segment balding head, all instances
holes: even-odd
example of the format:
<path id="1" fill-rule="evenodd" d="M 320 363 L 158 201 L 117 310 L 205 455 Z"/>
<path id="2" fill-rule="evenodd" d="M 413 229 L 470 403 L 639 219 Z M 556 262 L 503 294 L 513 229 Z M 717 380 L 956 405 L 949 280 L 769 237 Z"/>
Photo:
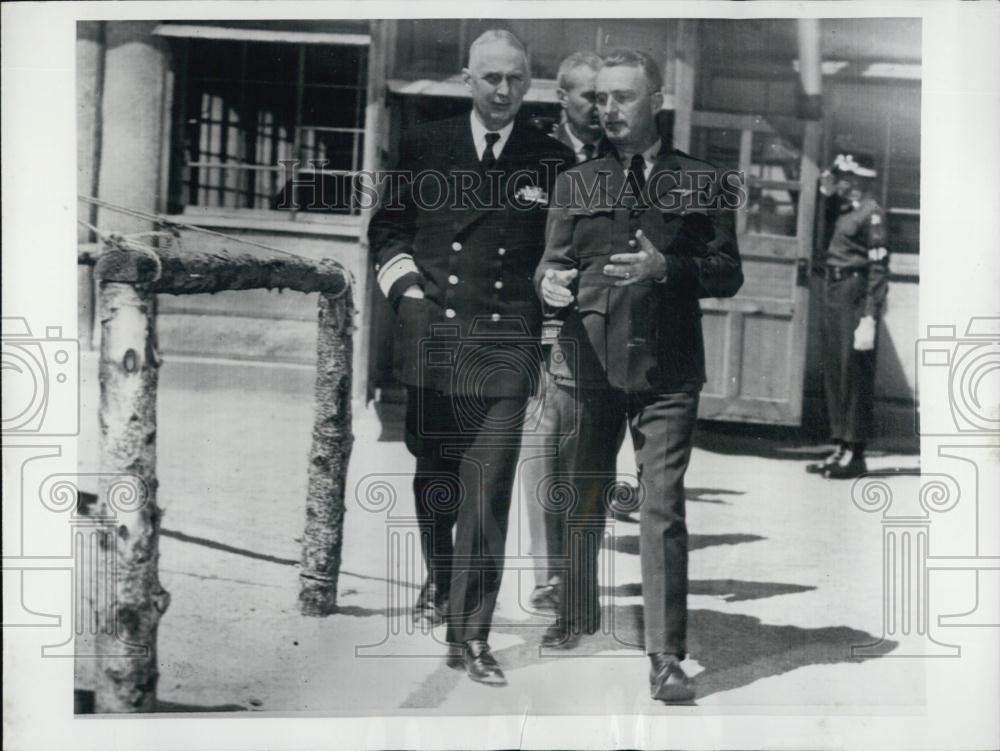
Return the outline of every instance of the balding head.
<path id="1" fill-rule="evenodd" d="M 468 67 L 472 68 L 477 58 L 481 56 L 486 49 L 495 45 L 505 46 L 512 50 L 520 52 L 524 57 L 526 68 L 530 69 L 530 57 L 527 48 L 521 40 L 510 31 L 502 29 L 495 29 L 485 31 L 473 41 L 469 48 Z"/>
<path id="2" fill-rule="evenodd" d="M 483 33 L 470 46 L 468 67 L 462 70 L 463 80 L 472 97 L 474 110 L 483 124 L 491 131 L 500 130 L 513 120 L 520 108 L 524 96 L 530 86 L 530 68 L 528 52 L 523 43 L 508 30 L 491 30 Z"/>

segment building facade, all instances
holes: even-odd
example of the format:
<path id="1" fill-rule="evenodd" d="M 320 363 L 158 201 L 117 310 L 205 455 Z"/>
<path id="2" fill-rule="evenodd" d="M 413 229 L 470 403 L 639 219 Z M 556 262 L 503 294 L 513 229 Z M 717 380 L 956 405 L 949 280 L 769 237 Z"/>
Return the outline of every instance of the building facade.
<path id="1" fill-rule="evenodd" d="M 663 63 L 665 103 L 675 146 L 746 174 L 749 204 L 737 217 L 748 282 L 737 298 L 703 304 L 709 371 L 702 417 L 790 425 L 821 421 L 820 279 L 813 271 L 823 232 L 815 191 L 817 174 L 840 149 L 873 153 L 879 168 L 879 199 L 887 211 L 892 258 L 889 305 L 880 339 L 878 397 L 884 432 L 909 432 L 914 396 L 919 268 L 920 168 L 920 21 L 908 19 L 738 20 L 642 19 L 422 19 L 418 20 L 222 22 L 85 22 L 78 25 L 78 190 L 102 204 L 80 203 L 80 217 L 103 230 L 131 233 L 153 230 L 150 214 L 210 229 L 214 236 L 180 228 L 178 242 L 223 248 L 241 238 L 313 258 L 334 257 L 354 275 L 357 311 L 355 397 L 393 400 L 400 392 L 392 380 L 391 313 L 371 282 L 365 238 L 367 209 L 357 204 L 357 172 L 391 165 L 400 134 L 407 126 L 465 110 L 469 105 L 459 76 L 470 41 L 487 27 L 507 26 L 532 49 L 533 84 L 522 111 L 544 129 L 559 119 L 554 77 L 560 59 L 576 49 L 642 48 Z M 300 293 L 255 291 L 184 297 L 159 296 L 157 337 L 165 355 L 310 364 L 314 358 L 315 300 Z M 81 340 L 96 344 L 90 268 L 79 267 Z M 81 227 L 80 243 L 96 239 Z"/>

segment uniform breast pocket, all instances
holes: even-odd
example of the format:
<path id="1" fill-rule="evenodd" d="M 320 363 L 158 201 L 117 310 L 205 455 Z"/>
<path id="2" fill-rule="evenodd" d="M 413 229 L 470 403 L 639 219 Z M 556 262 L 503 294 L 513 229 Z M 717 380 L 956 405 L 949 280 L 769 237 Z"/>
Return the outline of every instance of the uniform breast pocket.
<path id="1" fill-rule="evenodd" d="M 584 257 L 608 253 L 612 240 L 613 214 L 611 209 L 601 210 L 575 207 L 569 209 L 568 213 L 574 219 L 573 246 L 577 257 Z"/>

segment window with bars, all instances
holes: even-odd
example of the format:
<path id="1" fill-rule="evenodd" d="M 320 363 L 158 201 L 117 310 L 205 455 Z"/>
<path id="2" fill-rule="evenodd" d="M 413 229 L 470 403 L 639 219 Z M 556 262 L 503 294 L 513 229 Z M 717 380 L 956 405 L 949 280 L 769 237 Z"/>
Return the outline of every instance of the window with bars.
<path id="1" fill-rule="evenodd" d="M 184 42 L 178 79 L 180 114 L 183 135 L 181 173 L 173 182 L 179 192 L 174 200 L 182 206 L 212 209 L 357 214 L 354 176 L 362 167 L 368 46 L 352 44 L 305 44 L 191 39 Z"/>

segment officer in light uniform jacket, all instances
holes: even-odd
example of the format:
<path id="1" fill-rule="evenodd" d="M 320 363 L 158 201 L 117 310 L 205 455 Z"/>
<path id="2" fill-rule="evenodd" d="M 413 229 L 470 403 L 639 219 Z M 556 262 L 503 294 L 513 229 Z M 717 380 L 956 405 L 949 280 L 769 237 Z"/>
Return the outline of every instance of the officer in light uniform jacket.
<path id="1" fill-rule="evenodd" d="M 836 479 L 854 478 L 867 471 L 864 450 L 873 433 L 873 406 L 878 322 L 884 310 L 888 286 L 888 255 L 884 212 L 870 193 L 871 181 L 877 176 L 872 157 L 860 154 L 839 154 L 832 167 L 821 175 L 820 191 L 830 202 L 829 215 L 835 218 L 826 256 L 822 328 L 824 347 L 824 383 L 832 439 L 836 447 L 833 453 L 821 462 L 807 465 L 807 471 Z"/>
<path id="2" fill-rule="evenodd" d="M 606 156 L 582 163 L 560 176 L 547 224 L 545 254 L 535 276 L 541 299 L 551 308 L 568 309 L 559 339 L 576 348 L 572 374 L 584 418 L 565 446 L 576 492 L 566 528 L 569 569 L 557 621 L 542 637 L 543 645 L 570 649 L 600 626 L 597 558 L 605 516 L 599 487 L 613 467 L 618 446 L 612 441 L 627 421 L 636 451 L 642 501 L 639 514 L 645 649 L 650 658 L 650 689 L 652 697 L 667 702 L 690 701 L 695 691 L 680 664 L 687 654 L 687 530 L 685 520 L 684 476 L 690 457 L 700 391 L 706 379 L 699 298 L 734 296 L 743 282 L 732 211 L 721 204 L 722 176 L 709 165 L 670 148 L 659 137 L 656 114 L 662 109 L 662 80 L 656 62 L 643 52 L 625 50 L 607 55 L 596 82 L 598 108 L 605 134 L 615 149 Z M 703 192 L 703 177 L 711 187 Z"/>
<path id="3" fill-rule="evenodd" d="M 531 606 L 540 610 L 557 610 L 565 551 L 563 547 L 563 513 L 553 493 L 566 478 L 566 470 L 559 458 L 561 442 L 567 432 L 572 431 L 577 420 L 575 397 L 571 390 L 558 387 L 571 385 L 572 377 L 563 359 L 573 355 L 562 350 L 557 341 L 561 320 L 553 314 L 544 319 L 542 341 L 545 354 L 540 392 L 528 407 L 529 413 L 539 413 L 538 430 L 525 434 L 519 465 L 521 493 L 528 522 L 529 552 L 535 562 L 535 587 L 529 598 Z M 573 52 L 560 63 L 557 74 L 557 96 L 566 118 L 551 135 L 572 150 L 578 164 L 606 152 L 607 146 L 597 113 L 595 86 L 596 75 L 602 64 L 601 58 L 593 52 Z"/>

